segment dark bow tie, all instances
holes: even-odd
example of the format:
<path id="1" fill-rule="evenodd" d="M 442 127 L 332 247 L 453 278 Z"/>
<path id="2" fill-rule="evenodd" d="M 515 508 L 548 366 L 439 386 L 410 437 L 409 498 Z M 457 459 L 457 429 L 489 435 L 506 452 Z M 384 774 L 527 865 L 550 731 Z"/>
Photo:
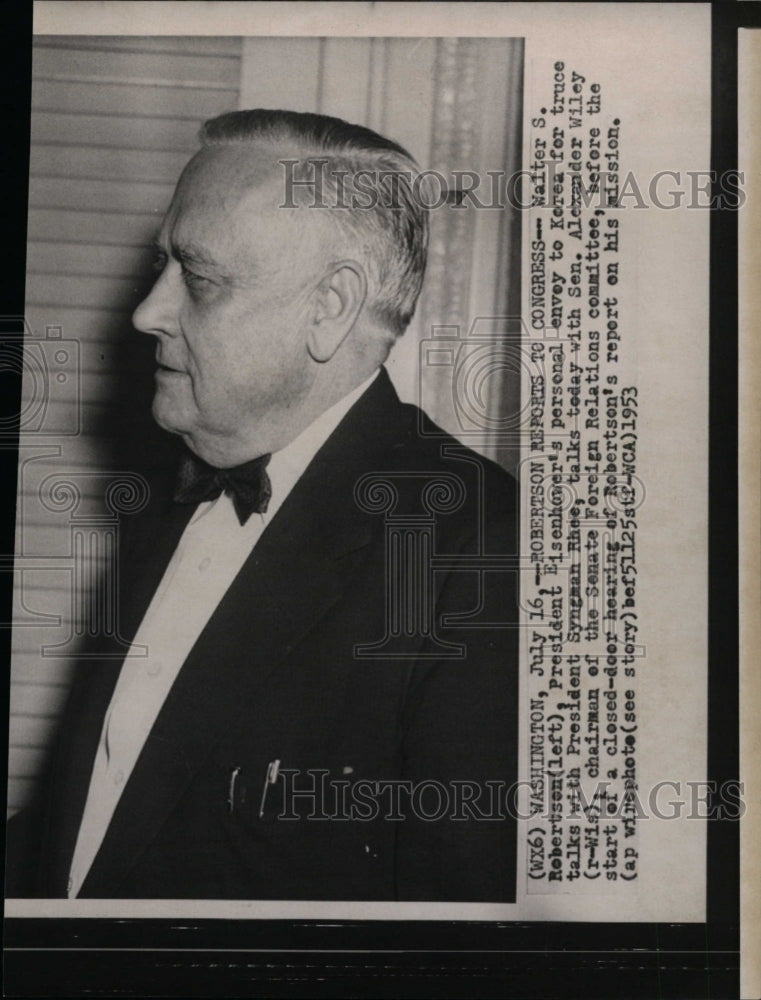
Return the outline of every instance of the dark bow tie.
<path id="1" fill-rule="evenodd" d="M 173 499 L 177 503 L 194 504 L 215 499 L 223 492 L 230 496 L 241 525 L 245 524 L 253 511 L 266 512 L 272 493 L 270 480 L 265 469 L 271 456 L 265 455 L 239 466 L 223 469 L 212 467 L 192 453 L 187 453 L 182 460 Z"/>

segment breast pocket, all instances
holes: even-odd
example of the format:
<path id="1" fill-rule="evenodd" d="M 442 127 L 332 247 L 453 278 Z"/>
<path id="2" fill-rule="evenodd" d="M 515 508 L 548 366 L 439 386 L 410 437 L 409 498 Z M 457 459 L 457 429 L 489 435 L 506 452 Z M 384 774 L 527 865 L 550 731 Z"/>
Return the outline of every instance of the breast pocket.
<path id="1" fill-rule="evenodd" d="M 225 808 L 230 819 L 248 823 L 267 824 L 274 822 L 322 821 L 345 819 L 342 813 L 346 808 L 347 788 L 355 774 L 354 765 L 331 760 L 317 767 L 302 763 L 298 757 L 284 757 L 247 763 L 233 763 L 232 759 L 218 771 L 222 780 Z"/>

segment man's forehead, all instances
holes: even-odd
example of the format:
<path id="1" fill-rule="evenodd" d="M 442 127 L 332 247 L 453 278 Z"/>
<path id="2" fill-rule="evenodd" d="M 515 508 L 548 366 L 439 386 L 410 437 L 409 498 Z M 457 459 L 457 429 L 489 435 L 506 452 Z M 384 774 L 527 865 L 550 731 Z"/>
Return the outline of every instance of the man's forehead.
<path id="1" fill-rule="evenodd" d="M 251 141 L 244 143 L 205 147 L 193 156 L 184 169 L 177 188 L 189 187 L 217 191 L 239 192 L 264 185 L 274 177 L 280 168 L 278 161 L 284 156 L 272 143 Z"/>
<path id="2" fill-rule="evenodd" d="M 244 143 L 236 146 L 206 147 L 193 157 L 183 172 L 157 240 L 162 249 L 178 259 L 203 266 L 234 281 L 248 282 L 254 274 L 273 276 L 281 267 L 291 274 L 296 258 L 304 272 L 320 268 L 336 236 L 335 228 L 326 217 L 330 213 L 308 212 L 284 205 L 283 171 L 279 159 L 295 156 L 293 149 L 276 148 L 273 144 Z"/>
<path id="3" fill-rule="evenodd" d="M 244 235 L 256 218 L 276 214 L 281 201 L 278 178 L 278 152 L 269 144 L 251 142 L 234 146 L 205 147 L 191 159 L 182 173 L 162 229 L 162 237 L 202 239 L 208 240 L 217 235 L 224 238 L 227 243 L 234 242 L 236 234 Z"/>

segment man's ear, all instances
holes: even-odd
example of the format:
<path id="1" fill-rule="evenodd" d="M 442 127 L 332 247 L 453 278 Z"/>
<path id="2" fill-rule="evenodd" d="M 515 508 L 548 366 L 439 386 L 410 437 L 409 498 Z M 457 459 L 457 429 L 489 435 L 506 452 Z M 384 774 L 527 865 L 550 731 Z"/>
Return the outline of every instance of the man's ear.
<path id="1" fill-rule="evenodd" d="M 364 304 L 367 294 L 367 278 L 363 267 L 357 261 L 345 260 L 336 263 L 320 282 L 314 292 L 312 321 L 307 342 L 309 353 L 315 361 L 326 362 L 331 359 L 353 327 Z"/>

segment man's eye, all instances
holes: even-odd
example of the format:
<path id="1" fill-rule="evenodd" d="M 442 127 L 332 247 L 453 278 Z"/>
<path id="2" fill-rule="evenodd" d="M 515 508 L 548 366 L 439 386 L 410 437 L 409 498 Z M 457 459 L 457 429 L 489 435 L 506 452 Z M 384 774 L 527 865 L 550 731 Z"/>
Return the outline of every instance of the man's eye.
<path id="1" fill-rule="evenodd" d="M 182 271 L 183 280 L 188 287 L 197 289 L 210 280 L 189 270 L 183 266 Z"/>
<path id="2" fill-rule="evenodd" d="M 161 252 L 155 253 L 152 263 L 152 267 L 156 272 L 161 273 L 165 269 L 167 262 L 167 255 Z"/>

